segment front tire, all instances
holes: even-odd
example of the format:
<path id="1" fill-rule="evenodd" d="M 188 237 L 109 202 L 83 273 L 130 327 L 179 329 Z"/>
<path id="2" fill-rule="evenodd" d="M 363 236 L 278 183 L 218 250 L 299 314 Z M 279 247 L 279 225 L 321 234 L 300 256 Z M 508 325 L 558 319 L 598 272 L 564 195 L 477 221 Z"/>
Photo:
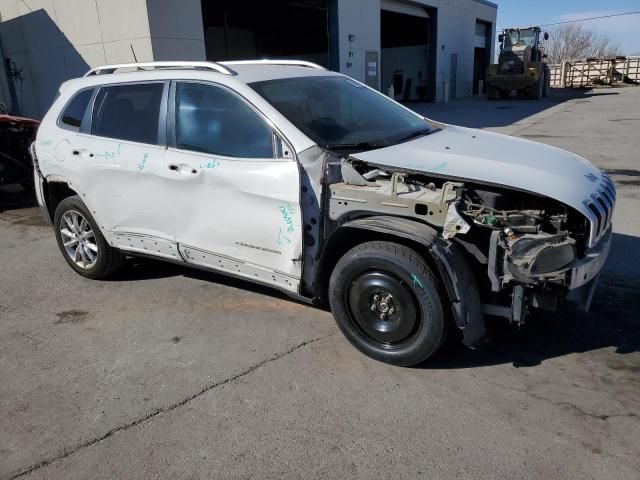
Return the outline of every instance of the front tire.
<path id="1" fill-rule="evenodd" d="M 544 84 L 545 80 L 543 75 L 543 77 L 539 78 L 537 82 L 532 86 L 529 92 L 529 98 L 533 100 L 540 100 L 543 98 L 544 88 Z"/>
<path id="2" fill-rule="evenodd" d="M 93 279 L 104 279 L 117 271 L 123 266 L 125 258 L 124 254 L 110 246 L 100 231 L 97 224 L 84 203 L 79 196 L 72 196 L 61 201 L 56 209 L 54 217 L 54 226 L 57 243 L 60 250 L 70 267 L 79 274 L 85 277 Z"/>
<path id="3" fill-rule="evenodd" d="M 544 86 L 543 91 L 543 97 L 547 97 L 549 96 L 550 86 L 551 76 L 549 71 L 545 70 Z"/>
<path id="4" fill-rule="evenodd" d="M 446 321 L 436 279 L 424 260 L 416 251 L 399 244 L 388 242 L 369 242 L 357 246 L 346 253 L 338 262 L 332 273 L 329 285 L 329 302 L 339 328 L 352 345 L 366 355 L 382 362 L 400 366 L 409 366 L 419 364 L 434 354 L 447 337 Z"/>

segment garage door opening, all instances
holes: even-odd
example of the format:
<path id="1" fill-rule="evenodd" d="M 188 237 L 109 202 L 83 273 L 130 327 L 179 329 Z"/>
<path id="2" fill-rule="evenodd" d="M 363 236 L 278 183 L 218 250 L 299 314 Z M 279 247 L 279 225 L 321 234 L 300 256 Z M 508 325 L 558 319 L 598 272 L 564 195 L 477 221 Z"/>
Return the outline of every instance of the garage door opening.
<path id="1" fill-rule="evenodd" d="M 394 88 L 395 98 L 402 101 L 435 101 L 435 17 L 436 13 L 435 9 L 428 9 L 398 2 L 383 1 L 381 15 L 381 90 L 386 93 L 392 84 Z"/>
<path id="2" fill-rule="evenodd" d="M 202 0 L 202 12 L 205 36 L 207 59 L 212 61 L 221 60 L 240 60 L 262 58 L 273 58 L 282 59 L 295 58 L 314 62 L 326 67 L 330 67 L 328 23 L 329 9 L 327 5 L 332 0 L 277 0 L 266 2 L 257 2 L 242 0 Z"/>
<path id="3" fill-rule="evenodd" d="M 485 81 L 487 69 L 490 63 L 490 57 L 488 53 L 491 51 L 491 40 L 492 24 L 478 20 L 476 23 L 475 46 L 474 51 L 474 62 L 473 93 L 474 95 L 486 93 L 486 88 Z"/>

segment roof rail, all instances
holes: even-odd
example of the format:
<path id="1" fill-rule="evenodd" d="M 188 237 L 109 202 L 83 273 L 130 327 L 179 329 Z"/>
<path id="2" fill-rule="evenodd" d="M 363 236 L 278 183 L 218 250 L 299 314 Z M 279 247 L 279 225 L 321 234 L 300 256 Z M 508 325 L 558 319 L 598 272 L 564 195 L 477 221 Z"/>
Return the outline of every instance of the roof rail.
<path id="1" fill-rule="evenodd" d="M 152 62 L 136 63 L 108 65 L 100 66 L 91 70 L 84 75 L 86 77 L 95 75 L 112 74 L 118 70 L 127 68 L 134 69 L 138 71 L 143 70 L 166 69 L 185 69 L 208 70 L 214 71 L 228 75 L 238 75 L 235 71 L 219 63 L 211 62 L 190 62 L 186 61 L 182 62 L 160 61 L 158 62 Z"/>
<path id="2" fill-rule="evenodd" d="M 294 66 L 298 66 L 311 68 L 321 70 L 327 70 L 326 68 L 319 65 L 315 63 L 306 61 L 298 60 L 281 60 L 263 59 L 258 60 L 251 60 L 229 61 L 224 61 L 219 64 L 232 66 L 235 65 L 271 65 Z"/>

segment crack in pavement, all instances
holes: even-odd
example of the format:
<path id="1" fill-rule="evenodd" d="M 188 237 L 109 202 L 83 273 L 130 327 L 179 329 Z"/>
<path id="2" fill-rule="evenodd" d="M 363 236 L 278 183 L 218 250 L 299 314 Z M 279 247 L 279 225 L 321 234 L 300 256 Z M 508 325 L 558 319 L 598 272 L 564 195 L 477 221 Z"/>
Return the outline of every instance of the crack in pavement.
<path id="1" fill-rule="evenodd" d="M 270 363 L 278 360 L 302 348 L 332 336 L 334 334 L 330 334 L 300 343 L 283 352 L 277 353 L 237 374 L 208 385 L 193 394 L 178 402 L 173 403 L 167 406 L 156 409 L 150 413 L 140 418 L 115 427 L 104 434 L 98 437 L 88 440 L 68 449 L 65 448 L 61 454 L 43 460 L 8 477 L 9 480 L 13 480 L 33 472 L 72 455 L 81 450 L 92 446 L 106 439 L 119 432 L 124 431 L 153 419 L 158 416 L 172 411 L 192 401 L 214 389 L 233 382 L 253 372 Z"/>
<path id="2" fill-rule="evenodd" d="M 640 420 L 640 416 L 637 414 L 632 412 L 605 414 L 600 414 L 589 412 L 578 406 L 570 402 L 562 401 L 555 401 L 538 394 L 532 392 L 527 389 L 521 389 L 507 386 L 473 374 L 467 374 L 472 378 L 509 391 L 522 393 L 534 399 L 546 402 L 557 407 L 564 407 L 569 408 L 581 415 L 590 417 L 602 421 L 606 421 L 612 418 L 616 418 L 620 417 L 625 418 L 634 418 Z"/>

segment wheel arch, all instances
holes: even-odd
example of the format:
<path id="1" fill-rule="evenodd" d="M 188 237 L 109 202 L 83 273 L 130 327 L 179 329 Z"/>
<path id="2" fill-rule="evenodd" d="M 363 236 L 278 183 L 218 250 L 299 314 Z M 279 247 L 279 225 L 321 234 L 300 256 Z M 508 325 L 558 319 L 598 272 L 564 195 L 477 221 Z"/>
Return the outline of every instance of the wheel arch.
<path id="1" fill-rule="evenodd" d="M 478 284 L 465 251 L 455 243 L 441 238 L 436 230 L 427 225 L 413 220 L 390 216 L 369 216 L 348 221 L 336 229 L 327 240 L 323 249 L 314 285 L 315 296 L 326 300 L 329 279 L 334 268 L 340 258 L 349 250 L 359 244 L 370 241 L 389 241 L 401 244 L 413 249 L 420 253 L 436 275 L 448 297 L 453 317 L 458 328 L 463 331 L 465 345 L 470 346 L 477 344 L 484 338 L 486 331 Z"/>
<path id="2" fill-rule="evenodd" d="M 52 221 L 54 218 L 56 209 L 60 202 L 66 198 L 73 196 L 79 196 L 79 193 L 72 188 L 67 180 L 60 177 L 52 177 L 52 178 L 44 180 L 42 184 L 43 194 L 46 209 Z"/>

